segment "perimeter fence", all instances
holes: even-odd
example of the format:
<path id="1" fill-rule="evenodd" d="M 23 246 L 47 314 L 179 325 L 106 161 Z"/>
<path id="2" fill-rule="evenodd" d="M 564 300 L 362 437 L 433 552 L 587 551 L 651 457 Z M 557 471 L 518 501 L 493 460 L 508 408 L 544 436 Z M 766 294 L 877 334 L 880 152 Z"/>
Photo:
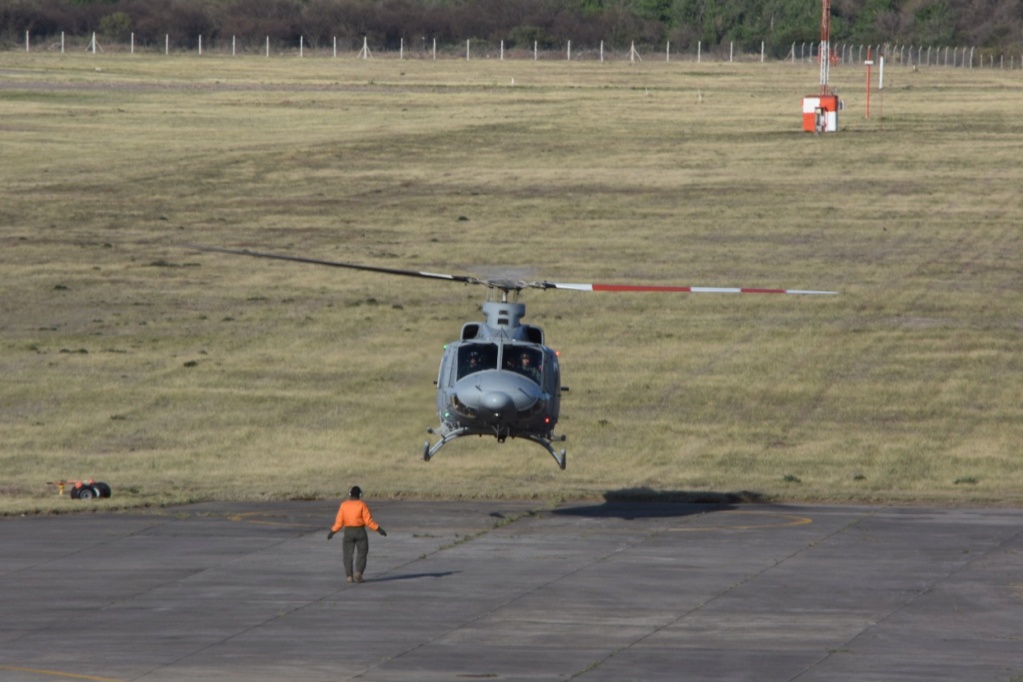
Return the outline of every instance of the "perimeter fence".
<path id="1" fill-rule="evenodd" d="M 189 47 L 181 47 L 188 42 L 165 34 L 162 44 L 138 42 L 132 34 L 127 41 L 104 41 L 95 34 L 88 37 L 61 35 L 57 38 L 36 37 L 26 32 L 23 46 L 7 45 L 0 49 L 68 53 L 190 54 L 240 57 L 244 56 L 353 59 L 371 59 L 375 58 L 420 60 L 455 59 L 470 61 L 476 59 L 550 61 L 612 61 L 766 62 L 819 63 L 820 44 L 808 42 L 793 42 L 784 57 L 771 56 L 765 40 L 756 52 L 735 43 L 721 44 L 705 50 L 701 42 L 688 49 L 680 49 L 667 42 L 661 48 L 631 44 L 628 48 L 612 47 L 601 42 L 597 45 L 574 45 L 570 40 L 560 47 L 507 45 L 502 41 L 467 39 L 464 43 L 438 45 L 436 40 L 399 41 L 397 46 L 373 47 L 365 37 L 361 41 L 335 38 L 326 45 L 300 39 L 296 45 L 283 45 L 268 38 L 258 41 L 228 37 L 211 38 L 198 35 Z M 1023 54 L 995 49 L 964 46 L 938 46 L 846 43 L 834 45 L 830 51 L 831 66 L 862 65 L 867 61 L 884 59 L 888 65 L 914 67 L 1023 69 Z"/>

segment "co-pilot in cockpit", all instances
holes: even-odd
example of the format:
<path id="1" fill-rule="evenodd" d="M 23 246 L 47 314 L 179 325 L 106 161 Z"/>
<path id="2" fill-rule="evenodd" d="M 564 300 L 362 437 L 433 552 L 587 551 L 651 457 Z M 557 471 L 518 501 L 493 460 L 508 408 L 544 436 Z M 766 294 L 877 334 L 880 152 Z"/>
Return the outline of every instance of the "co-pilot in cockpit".
<path id="1" fill-rule="evenodd" d="M 541 370 L 540 353 L 532 349 L 522 349 L 515 351 L 513 347 L 505 346 L 506 353 L 513 353 L 512 357 L 514 361 L 513 370 L 537 383 L 541 383 Z"/>

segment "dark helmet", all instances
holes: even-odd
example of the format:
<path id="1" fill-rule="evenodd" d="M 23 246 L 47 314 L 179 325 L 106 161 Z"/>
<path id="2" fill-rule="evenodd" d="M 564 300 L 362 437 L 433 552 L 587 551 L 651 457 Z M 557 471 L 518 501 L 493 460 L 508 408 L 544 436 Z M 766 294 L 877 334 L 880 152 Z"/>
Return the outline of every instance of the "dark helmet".
<path id="1" fill-rule="evenodd" d="M 350 495 L 353 499 L 357 499 L 361 497 L 362 491 L 359 486 L 353 486 L 350 491 Z"/>

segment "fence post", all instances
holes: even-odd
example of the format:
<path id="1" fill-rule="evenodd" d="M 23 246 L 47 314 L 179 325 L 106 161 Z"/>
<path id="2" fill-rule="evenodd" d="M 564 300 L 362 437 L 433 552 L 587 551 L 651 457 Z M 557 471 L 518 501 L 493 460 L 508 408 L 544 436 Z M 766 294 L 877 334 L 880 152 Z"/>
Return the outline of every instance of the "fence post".
<path id="1" fill-rule="evenodd" d="M 538 41 L 534 40 L 534 61 L 537 61 L 538 57 Z"/>
<path id="2" fill-rule="evenodd" d="M 730 41 L 730 53 L 729 62 L 732 62 L 734 57 L 734 41 Z"/>
<path id="3" fill-rule="evenodd" d="M 670 40 L 668 40 L 666 46 L 666 63 L 671 61 L 670 60 Z"/>
<path id="4" fill-rule="evenodd" d="M 793 42 L 791 48 L 791 58 L 793 65 L 795 62 L 795 42 Z"/>
<path id="5" fill-rule="evenodd" d="M 702 59 L 702 41 L 698 41 L 697 63 L 700 63 Z"/>
<path id="6" fill-rule="evenodd" d="M 26 29 L 25 36 L 25 51 L 28 52 L 30 51 L 30 32 Z"/>
<path id="7" fill-rule="evenodd" d="M 504 42 L 503 38 L 500 42 L 500 60 L 503 61 L 504 59 Z"/>
<path id="8" fill-rule="evenodd" d="M 64 54 L 65 50 L 65 33 L 63 30 L 61 33 L 61 54 Z"/>
<path id="9" fill-rule="evenodd" d="M 270 54 L 270 44 L 269 37 L 267 34 L 265 44 L 265 52 L 266 58 L 269 58 Z"/>
<path id="10" fill-rule="evenodd" d="M 165 55 L 169 55 L 169 34 L 165 34 Z"/>
<path id="11" fill-rule="evenodd" d="M 571 61 L 571 40 L 567 40 L 567 61 Z"/>
<path id="12" fill-rule="evenodd" d="M 600 62 L 603 63 L 604 61 L 604 42 L 602 39 L 600 42 L 599 55 L 600 53 Z"/>
<path id="13" fill-rule="evenodd" d="M 761 46 L 761 60 L 760 58 L 761 63 L 764 63 L 765 59 L 765 43 L 766 42 L 762 41 Z"/>
<path id="14" fill-rule="evenodd" d="M 200 34 L 198 38 L 198 53 L 201 57 L 202 53 L 202 35 Z"/>

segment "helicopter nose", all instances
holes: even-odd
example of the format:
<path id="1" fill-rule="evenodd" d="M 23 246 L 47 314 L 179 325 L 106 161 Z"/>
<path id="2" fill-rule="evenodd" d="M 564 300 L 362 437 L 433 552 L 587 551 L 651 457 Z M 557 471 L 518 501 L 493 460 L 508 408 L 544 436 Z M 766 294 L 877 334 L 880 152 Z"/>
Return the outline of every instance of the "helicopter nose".
<path id="1" fill-rule="evenodd" d="M 515 410 L 514 399 L 508 394 L 501 391 L 489 391 L 482 396 L 481 407 L 485 410 L 497 416 L 509 413 Z"/>

